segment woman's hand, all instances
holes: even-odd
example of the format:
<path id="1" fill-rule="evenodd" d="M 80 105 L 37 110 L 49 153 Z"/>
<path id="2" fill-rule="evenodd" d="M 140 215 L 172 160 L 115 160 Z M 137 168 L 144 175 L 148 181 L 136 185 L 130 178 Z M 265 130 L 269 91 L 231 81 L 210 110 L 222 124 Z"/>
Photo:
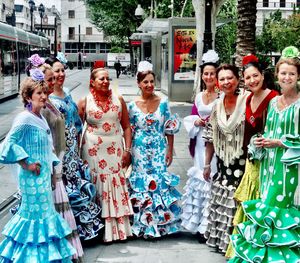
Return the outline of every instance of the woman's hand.
<path id="1" fill-rule="evenodd" d="M 168 150 L 166 156 L 166 164 L 168 168 L 171 164 L 173 160 L 173 150 Z"/>
<path id="2" fill-rule="evenodd" d="M 41 164 L 38 162 L 33 163 L 29 164 L 28 165 L 25 161 L 21 163 L 21 167 L 25 170 L 27 170 L 35 173 L 37 176 L 40 175 Z"/>
<path id="3" fill-rule="evenodd" d="M 124 151 L 122 157 L 122 168 L 128 167 L 131 163 L 131 153 L 128 151 Z"/>
<path id="4" fill-rule="evenodd" d="M 206 121 L 201 118 L 197 119 L 194 123 L 194 126 L 199 127 L 200 126 L 204 127 L 206 122 Z"/>
<path id="5" fill-rule="evenodd" d="M 203 178 L 208 182 L 210 181 L 211 169 L 210 165 L 208 165 L 204 167 L 203 174 Z"/>
<path id="6" fill-rule="evenodd" d="M 270 148 L 283 147 L 283 145 L 279 139 L 272 139 L 260 137 L 259 137 L 254 140 L 254 143 L 257 148 L 265 147 L 263 148 Z"/>

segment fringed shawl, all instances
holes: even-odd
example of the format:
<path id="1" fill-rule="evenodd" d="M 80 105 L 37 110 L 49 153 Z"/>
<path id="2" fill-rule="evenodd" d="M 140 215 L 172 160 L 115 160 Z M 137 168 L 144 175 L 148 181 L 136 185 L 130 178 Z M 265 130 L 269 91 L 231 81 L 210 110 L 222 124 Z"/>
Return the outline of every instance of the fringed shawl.
<path id="1" fill-rule="evenodd" d="M 229 166 L 230 163 L 235 159 L 239 157 L 243 154 L 243 149 L 242 151 L 244 136 L 245 120 L 246 98 L 251 93 L 244 91 L 240 94 L 239 94 L 237 99 L 235 109 L 231 116 L 227 119 L 224 105 L 224 101 L 225 97 L 219 100 L 214 108 L 212 113 L 210 122 L 212 126 L 213 134 L 213 142 L 216 155 L 223 161 L 225 166 Z"/>

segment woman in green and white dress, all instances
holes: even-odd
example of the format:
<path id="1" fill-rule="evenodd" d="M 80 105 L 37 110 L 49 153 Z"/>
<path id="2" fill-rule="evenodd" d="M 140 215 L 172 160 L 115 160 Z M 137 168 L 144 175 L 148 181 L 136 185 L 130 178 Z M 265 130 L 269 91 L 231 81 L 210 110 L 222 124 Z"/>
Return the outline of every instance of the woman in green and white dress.
<path id="1" fill-rule="evenodd" d="M 296 83 L 299 79 L 300 69 L 299 51 L 294 47 L 288 47 L 283 51 L 283 55 L 276 66 L 276 72 L 281 89 L 282 95 L 274 98 L 270 103 L 267 117 L 265 131 L 262 137 L 255 139 L 254 144 L 257 150 L 263 152 L 264 156 L 261 163 L 260 172 L 261 199 L 247 201 L 242 203 L 243 208 L 249 220 L 238 225 L 239 234 L 231 236 L 236 256 L 228 262 L 287 262 L 291 263 L 300 262 L 300 224 L 299 197 L 299 185 L 298 166 L 300 162 L 300 128 L 299 123 L 300 99 L 299 84 Z"/>

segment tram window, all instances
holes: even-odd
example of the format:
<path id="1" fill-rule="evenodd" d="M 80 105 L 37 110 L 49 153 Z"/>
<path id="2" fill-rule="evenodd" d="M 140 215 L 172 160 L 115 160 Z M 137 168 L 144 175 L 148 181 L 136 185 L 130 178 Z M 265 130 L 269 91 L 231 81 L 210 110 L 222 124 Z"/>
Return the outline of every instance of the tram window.
<path id="1" fill-rule="evenodd" d="M 20 67 L 20 72 L 23 73 L 25 72 L 25 68 L 27 63 L 27 59 L 29 56 L 29 54 L 28 45 L 22 43 L 18 43 L 19 53 L 18 52 L 19 57 Z"/>
<path id="2" fill-rule="evenodd" d="M 17 75 L 17 59 L 16 46 L 15 42 L 12 42 L 5 40 L 0 39 L 1 47 L 2 47 L 1 52 L 1 72 L 4 76 L 13 75 Z"/>

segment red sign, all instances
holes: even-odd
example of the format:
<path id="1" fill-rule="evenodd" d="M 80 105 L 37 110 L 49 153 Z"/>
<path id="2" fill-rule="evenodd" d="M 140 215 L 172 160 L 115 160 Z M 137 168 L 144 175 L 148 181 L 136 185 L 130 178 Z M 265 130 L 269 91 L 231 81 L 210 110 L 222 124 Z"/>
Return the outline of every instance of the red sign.
<path id="1" fill-rule="evenodd" d="M 131 40 L 131 46 L 141 46 L 141 40 Z"/>

